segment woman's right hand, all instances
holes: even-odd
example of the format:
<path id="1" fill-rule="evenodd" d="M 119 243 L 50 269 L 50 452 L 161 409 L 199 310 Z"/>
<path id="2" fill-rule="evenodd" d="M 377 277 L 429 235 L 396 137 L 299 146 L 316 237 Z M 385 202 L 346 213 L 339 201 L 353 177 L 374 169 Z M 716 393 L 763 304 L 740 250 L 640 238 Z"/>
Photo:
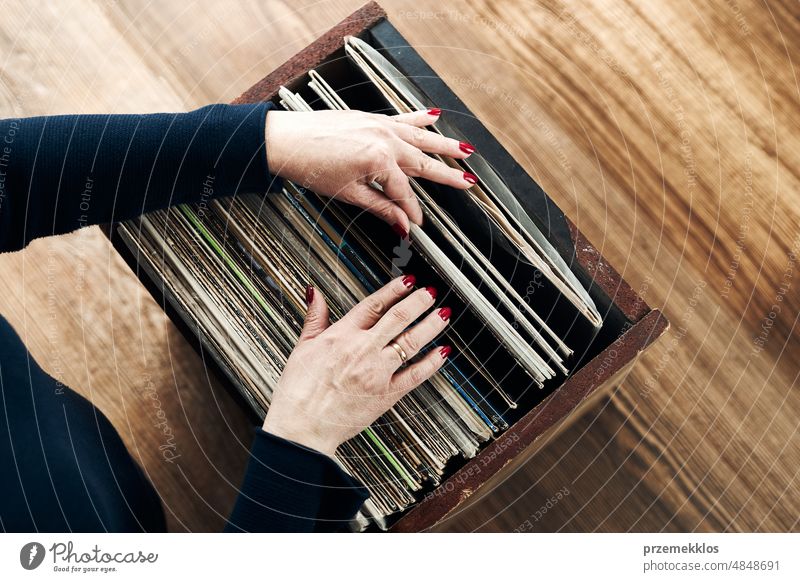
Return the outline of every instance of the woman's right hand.
<path id="1" fill-rule="evenodd" d="M 384 413 L 404 395 L 432 376 L 445 362 L 450 352 L 449 345 L 433 349 L 417 360 L 402 367 L 401 350 L 411 359 L 448 325 L 451 312 L 446 306 L 432 311 L 437 291 L 431 287 L 414 290 L 415 278 L 408 275 L 395 279 L 362 301 L 337 322 L 331 325 L 326 300 L 318 290 L 309 286 L 306 296 L 308 307 L 305 323 L 298 343 L 290 357 L 273 395 L 273 400 L 264 423 L 265 431 L 332 456 L 339 445 L 360 432 Z M 427 311 L 427 316 L 416 322 Z M 395 341 L 400 350 L 392 346 Z"/>

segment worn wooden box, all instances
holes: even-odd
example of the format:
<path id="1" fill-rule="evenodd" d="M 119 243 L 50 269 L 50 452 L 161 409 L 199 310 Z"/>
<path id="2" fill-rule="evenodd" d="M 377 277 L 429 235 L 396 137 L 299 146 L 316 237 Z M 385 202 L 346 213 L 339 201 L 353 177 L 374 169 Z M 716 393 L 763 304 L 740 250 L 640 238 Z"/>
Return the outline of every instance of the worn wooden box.
<path id="1" fill-rule="evenodd" d="M 557 431 L 565 427 L 603 394 L 668 327 L 668 322 L 658 310 L 652 310 L 633 290 L 491 134 L 388 21 L 382 8 L 373 1 L 361 8 L 241 95 L 235 103 L 275 100 L 281 84 L 293 88 L 312 69 L 341 56 L 344 36 L 356 35 L 377 48 L 429 98 L 431 104 L 446 110 L 448 119 L 499 173 L 519 199 L 521 204 L 552 242 L 590 293 L 605 320 L 601 331 L 582 348 L 582 356 L 567 379 L 549 389 L 540 401 L 520 414 L 510 428 L 484 447 L 478 456 L 455 467 L 453 474 L 436 489 L 425 493 L 417 504 L 393 523 L 391 531 L 419 531 L 431 528 L 464 503 L 484 486 L 490 488 L 508 472 L 531 456 Z M 232 376 L 196 332 L 187 315 L 176 310 L 163 296 L 163 286 L 139 265 L 136 258 L 116 235 L 112 224 L 108 231 L 115 247 L 190 342 L 203 352 L 204 358 L 224 379 Z"/>

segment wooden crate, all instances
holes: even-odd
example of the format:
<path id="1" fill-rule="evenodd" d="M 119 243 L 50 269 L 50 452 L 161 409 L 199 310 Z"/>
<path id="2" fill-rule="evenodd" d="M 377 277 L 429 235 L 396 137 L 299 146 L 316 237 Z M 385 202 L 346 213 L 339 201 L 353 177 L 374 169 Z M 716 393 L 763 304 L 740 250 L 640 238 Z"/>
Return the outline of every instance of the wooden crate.
<path id="1" fill-rule="evenodd" d="M 475 458 L 463 463 L 437 488 L 424 494 L 418 503 L 392 524 L 391 531 L 421 531 L 432 527 L 465 503 L 483 487 L 490 488 L 537 451 L 555 433 L 576 419 L 603 394 L 610 390 L 643 350 L 648 348 L 669 326 L 662 312 L 652 309 L 633 290 L 547 195 L 388 21 L 382 7 L 371 1 L 355 12 L 241 95 L 234 104 L 274 100 L 281 84 L 291 88 L 301 83 L 309 70 L 343 56 L 343 38 L 348 35 L 358 36 L 380 50 L 399 70 L 412 79 L 433 104 L 447 111 L 448 119 L 497 171 L 582 282 L 587 286 L 604 319 L 603 328 L 585 348 L 580 359 L 569 376 L 493 441 L 487 444 Z M 136 258 L 116 235 L 112 224 L 108 233 L 115 247 L 154 297 L 191 343 L 203 352 L 204 358 L 235 389 L 232 375 L 198 335 L 188 315 L 179 311 L 164 298 L 163 287 L 149 270 L 140 268 Z"/>

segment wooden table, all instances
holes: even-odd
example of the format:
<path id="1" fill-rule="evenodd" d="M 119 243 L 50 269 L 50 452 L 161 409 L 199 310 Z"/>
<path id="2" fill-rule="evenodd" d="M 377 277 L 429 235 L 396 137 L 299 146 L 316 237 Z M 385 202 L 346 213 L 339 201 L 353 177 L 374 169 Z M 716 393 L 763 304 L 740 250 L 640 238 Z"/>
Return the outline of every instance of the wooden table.
<path id="1" fill-rule="evenodd" d="M 652 306 L 663 310 L 674 324 L 666 336 L 639 363 L 612 399 L 571 427 L 507 481 L 446 523 L 442 529 L 496 531 L 797 531 L 800 512 L 797 473 L 800 468 L 797 323 L 800 279 L 800 93 L 795 62 L 800 54 L 800 7 L 794 2 L 657 2 L 383 1 L 391 20 Z M 172 530 L 218 530 L 232 503 L 245 462 L 250 430 L 245 418 L 95 228 L 33 243 L 24 252 L 0 257 L 0 312 L 12 322 L 46 370 L 94 401 L 109 416 L 162 495 Z M 5 6 L 0 24 L 0 112 L 3 116 L 82 112 L 139 112 L 186 109 L 231 99 L 361 4 L 360 0 L 313 2 L 166 3 L 76 0 L 60 3 L 35 1 Z M 180 457 L 169 463 L 158 449 L 167 439 L 165 418 Z"/>

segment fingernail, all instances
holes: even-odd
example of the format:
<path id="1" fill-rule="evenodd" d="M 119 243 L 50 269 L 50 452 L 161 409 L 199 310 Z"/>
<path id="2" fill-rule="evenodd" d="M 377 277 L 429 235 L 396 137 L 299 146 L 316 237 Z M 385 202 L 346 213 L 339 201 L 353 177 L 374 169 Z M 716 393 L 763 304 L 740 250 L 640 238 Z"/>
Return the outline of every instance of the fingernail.
<path id="1" fill-rule="evenodd" d="M 432 116 L 437 116 L 441 115 L 442 110 L 439 108 L 432 108 L 428 109 L 427 113 Z"/>
<path id="2" fill-rule="evenodd" d="M 433 299 L 436 299 L 438 293 L 435 287 L 429 286 L 428 286 L 424 289 L 430 294 Z"/>
<path id="3" fill-rule="evenodd" d="M 314 288 L 311 284 L 306 287 L 305 297 L 307 305 L 309 305 L 312 303 L 314 296 Z"/>
<path id="4" fill-rule="evenodd" d="M 442 308 L 438 310 L 438 315 L 440 316 L 442 320 L 446 322 L 450 319 L 452 312 L 451 308 L 447 307 Z"/>
<path id="5" fill-rule="evenodd" d="M 459 149 L 463 152 L 469 154 L 473 154 L 476 150 L 476 148 L 472 145 L 466 142 L 459 142 Z"/>
<path id="6" fill-rule="evenodd" d="M 450 355 L 452 351 L 452 347 L 449 345 L 447 345 L 440 348 L 439 352 L 442 358 L 445 359 Z"/>
<path id="7" fill-rule="evenodd" d="M 463 175 L 463 179 L 473 185 L 477 183 L 477 176 L 469 172 L 464 172 Z"/>
<path id="8" fill-rule="evenodd" d="M 404 286 L 410 289 L 411 288 L 415 285 L 416 281 L 416 279 L 414 275 L 408 274 L 410 275 L 405 275 L 402 280 L 402 282 Z"/>
<path id="9" fill-rule="evenodd" d="M 392 227 L 393 231 L 399 236 L 404 239 L 408 238 L 408 233 L 404 227 L 399 223 L 396 223 L 392 225 Z"/>

